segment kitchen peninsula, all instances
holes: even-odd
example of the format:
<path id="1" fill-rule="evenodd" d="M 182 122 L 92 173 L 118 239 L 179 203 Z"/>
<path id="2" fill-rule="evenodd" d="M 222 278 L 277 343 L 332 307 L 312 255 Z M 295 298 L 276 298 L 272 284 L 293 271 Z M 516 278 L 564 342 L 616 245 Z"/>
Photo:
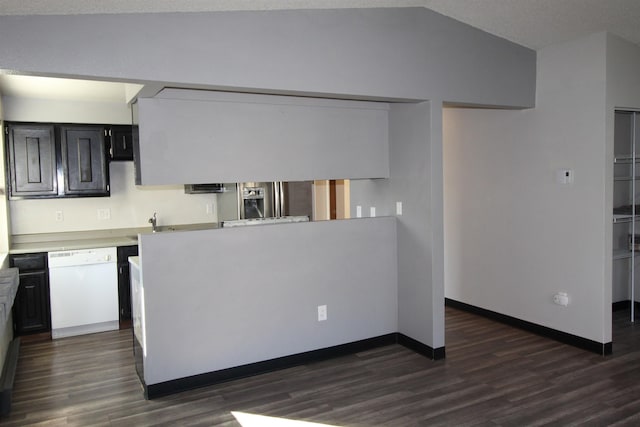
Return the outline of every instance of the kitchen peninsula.
<path id="1" fill-rule="evenodd" d="M 398 327 L 397 296 L 397 259 L 395 246 L 387 244 L 396 238 L 396 220 L 392 216 L 346 220 L 292 223 L 140 235 L 140 258 L 132 260 L 133 316 L 138 345 L 138 370 L 149 398 L 252 373 L 260 372 L 343 351 L 396 342 Z M 327 320 L 318 320 L 318 306 L 326 308 Z"/>

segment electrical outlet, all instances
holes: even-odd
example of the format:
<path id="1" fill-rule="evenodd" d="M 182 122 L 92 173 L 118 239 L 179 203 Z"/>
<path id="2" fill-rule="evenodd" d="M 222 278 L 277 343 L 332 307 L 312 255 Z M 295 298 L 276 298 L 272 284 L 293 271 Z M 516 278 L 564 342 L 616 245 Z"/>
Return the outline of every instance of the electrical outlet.
<path id="1" fill-rule="evenodd" d="M 370 217 L 376 217 L 376 207 L 370 207 Z"/>
<path id="2" fill-rule="evenodd" d="M 362 206 L 358 205 L 356 207 L 356 216 L 357 218 L 361 218 L 362 216 Z"/>
<path id="3" fill-rule="evenodd" d="M 58 210 L 56 211 L 55 212 L 55 219 L 57 222 L 61 222 L 64 221 L 64 217 L 63 212 L 62 210 Z"/>
<path id="4" fill-rule="evenodd" d="M 398 201 L 397 203 L 396 201 L 396 215 L 401 216 L 402 214 L 402 202 Z"/>
<path id="5" fill-rule="evenodd" d="M 326 321 L 327 319 L 327 306 L 325 305 L 321 305 L 317 307 L 318 319 L 318 321 Z"/>
<path id="6" fill-rule="evenodd" d="M 97 211 L 98 219 L 101 220 L 109 220 L 110 218 L 110 209 L 108 208 L 104 208 L 106 209 L 98 209 Z"/>
<path id="7" fill-rule="evenodd" d="M 554 295 L 553 299 L 554 303 L 563 306 L 568 306 L 569 302 L 569 297 L 567 293 L 565 292 L 558 292 L 558 293 Z"/>

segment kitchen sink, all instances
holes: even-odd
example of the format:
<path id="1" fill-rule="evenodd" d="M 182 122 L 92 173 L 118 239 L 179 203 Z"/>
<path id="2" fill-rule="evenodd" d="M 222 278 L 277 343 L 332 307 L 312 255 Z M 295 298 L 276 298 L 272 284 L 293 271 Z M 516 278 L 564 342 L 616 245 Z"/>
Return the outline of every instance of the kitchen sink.
<path id="1" fill-rule="evenodd" d="M 156 227 L 156 233 L 160 233 L 178 231 L 188 231 L 203 230 L 214 229 L 218 227 L 218 223 L 199 223 L 197 224 L 189 224 L 167 225 L 161 225 Z M 149 227 L 149 233 L 151 230 Z"/>

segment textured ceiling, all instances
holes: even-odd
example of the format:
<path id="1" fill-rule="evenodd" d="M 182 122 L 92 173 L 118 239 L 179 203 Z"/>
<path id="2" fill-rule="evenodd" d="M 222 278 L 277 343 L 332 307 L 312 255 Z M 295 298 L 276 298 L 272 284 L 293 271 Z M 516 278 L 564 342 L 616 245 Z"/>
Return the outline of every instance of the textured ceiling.
<path id="1" fill-rule="evenodd" d="M 115 13 L 220 11 L 229 10 L 254 10 L 382 7 L 426 7 L 519 44 L 535 49 L 581 37 L 595 32 L 608 31 L 640 45 L 640 0 L 0 0 L 0 15 Z"/>
<path id="2" fill-rule="evenodd" d="M 424 0 L 424 5 L 441 13 L 517 43 L 535 49 L 571 40 L 597 32 L 606 31 L 616 34 L 640 46 L 640 0 Z"/>

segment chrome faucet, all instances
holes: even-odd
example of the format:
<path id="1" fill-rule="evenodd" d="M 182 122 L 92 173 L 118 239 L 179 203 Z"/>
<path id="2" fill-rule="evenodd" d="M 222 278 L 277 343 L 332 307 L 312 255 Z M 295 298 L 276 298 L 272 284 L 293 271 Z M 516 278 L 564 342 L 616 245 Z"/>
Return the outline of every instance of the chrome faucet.
<path id="1" fill-rule="evenodd" d="M 152 231 L 154 234 L 157 230 L 157 214 L 155 211 L 152 217 L 147 221 L 151 224 L 152 224 Z"/>

